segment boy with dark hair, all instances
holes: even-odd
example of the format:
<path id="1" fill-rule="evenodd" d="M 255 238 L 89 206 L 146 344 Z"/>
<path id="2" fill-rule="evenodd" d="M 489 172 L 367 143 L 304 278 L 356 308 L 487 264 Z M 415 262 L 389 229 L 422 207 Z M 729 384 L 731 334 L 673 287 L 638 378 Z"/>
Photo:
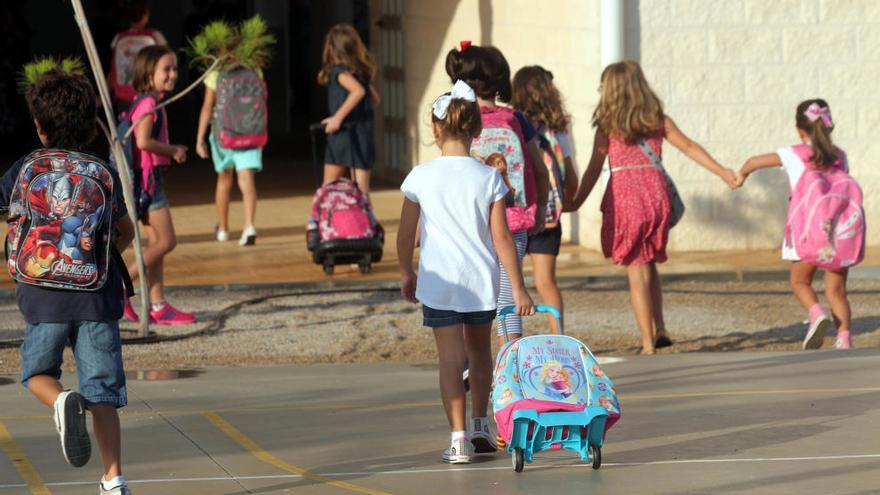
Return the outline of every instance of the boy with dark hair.
<path id="1" fill-rule="evenodd" d="M 18 160 L 0 179 L 0 211 L 9 212 L 10 274 L 18 281 L 17 302 L 27 324 L 26 337 L 21 349 L 22 383 L 41 402 L 54 409 L 54 421 L 61 440 L 63 455 L 69 464 L 80 468 L 90 459 L 91 447 L 86 425 L 85 410 L 92 412 L 94 432 L 104 467 L 99 493 L 103 495 L 131 495 L 121 472 L 121 445 L 118 409 L 127 403 L 118 320 L 122 317 L 124 265 L 118 265 L 119 255 L 132 241 L 135 231 L 121 196 L 121 183 L 116 173 L 96 157 L 81 152 L 96 135 L 96 97 L 86 77 L 53 69 L 37 79 L 26 95 L 39 138 L 44 147 Z M 74 350 L 80 392 L 65 390 L 60 382 L 63 350 L 68 341 Z M 86 277 L 93 285 L 78 287 L 69 281 Z M 27 250 L 36 245 L 40 252 Z M 26 180 L 31 187 L 21 187 Z"/>

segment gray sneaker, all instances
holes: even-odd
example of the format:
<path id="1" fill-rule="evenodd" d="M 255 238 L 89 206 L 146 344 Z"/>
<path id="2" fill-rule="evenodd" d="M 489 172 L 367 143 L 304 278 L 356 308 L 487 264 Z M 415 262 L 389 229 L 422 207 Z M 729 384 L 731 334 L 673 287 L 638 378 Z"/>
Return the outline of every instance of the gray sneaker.
<path id="1" fill-rule="evenodd" d="M 54 404 L 54 421 L 59 434 L 62 447 L 62 452 L 66 461 L 74 467 L 82 467 L 88 462 L 91 452 L 91 445 L 86 426 L 85 404 L 81 395 L 74 391 L 63 391 L 57 398 Z"/>
<path id="2" fill-rule="evenodd" d="M 99 495 L 132 495 L 132 493 L 125 483 L 116 486 L 108 490 L 103 487 L 103 483 L 99 483 Z"/>

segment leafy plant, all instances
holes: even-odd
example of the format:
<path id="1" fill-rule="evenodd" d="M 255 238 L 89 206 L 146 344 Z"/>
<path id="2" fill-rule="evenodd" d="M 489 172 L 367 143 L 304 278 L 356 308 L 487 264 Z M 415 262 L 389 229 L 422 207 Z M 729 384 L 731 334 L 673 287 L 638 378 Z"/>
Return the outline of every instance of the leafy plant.
<path id="1" fill-rule="evenodd" d="M 235 26 L 224 20 L 216 20 L 206 25 L 198 35 L 190 39 L 187 51 L 193 58 L 192 64 L 204 70 L 208 69 L 217 59 L 223 59 L 222 68 L 228 68 L 242 66 L 252 69 L 260 69 L 266 67 L 271 59 L 271 47 L 276 41 L 275 36 L 269 33 L 267 23 L 257 15 Z"/>
<path id="2" fill-rule="evenodd" d="M 85 75 L 85 67 L 83 63 L 79 58 L 73 57 L 67 57 L 58 59 L 50 56 L 44 56 L 24 65 L 20 73 L 18 84 L 19 91 L 23 94 L 27 92 L 37 81 L 43 75 L 53 70 L 58 70 L 69 73 Z"/>

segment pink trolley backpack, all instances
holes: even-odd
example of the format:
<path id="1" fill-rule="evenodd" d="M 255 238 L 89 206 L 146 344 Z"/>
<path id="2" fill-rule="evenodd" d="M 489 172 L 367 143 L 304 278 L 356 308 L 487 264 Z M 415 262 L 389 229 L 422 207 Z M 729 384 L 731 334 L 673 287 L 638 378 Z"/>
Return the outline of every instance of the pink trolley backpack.
<path id="1" fill-rule="evenodd" d="M 812 149 L 806 145 L 798 145 L 791 148 L 807 167 L 792 191 L 784 241 L 787 247 L 793 248 L 803 262 L 828 270 L 836 271 L 856 265 L 864 259 L 866 222 L 862 199 L 862 191 L 859 185 L 845 170 L 846 156 L 838 149 L 838 159 L 833 167 L 819 168 L 811 164 Z"/>
<path id="2" fill-rule="evenodd" d="M 522 130 L 513 110 L 503 107 L 481 107 L 483 128 L 480 135 L 472 141 L 471 155 L 481 161 L 485 161 L 487 157 L 494 153 L 501 153 L 505 157 L 508 167 L 508 179 L 513 190 L 512 204 L 507 205 L 506 212 L 508 225 L 511 232 L 517 232 L 533 227 L 535 222 L 536 200 L 535 182 L 532 170 L 527 166 L 526 155 L 527 150 L 523 148 Z"/>
<path id="3" fill-rule="evenodd" d="M 342 178 L 319 187 L 313 198 L 312 211 L 307 230 L 307 244 L 315 263 L 323 265 L 325 273 L 332 274 L 336 264 L 358 263 L 360 271 L 365 274 L 371 272 L 371 263 L 380 261 L 383 253 L 384 231 L 374 216 L 369 200 L 353 181 Z"/>
<path id="4" fill-rule="evenodd" d="M 535 452 L 567 450 L 576 452 L 584 462 L 591 461 L 593 469 L 601 467 L 601 451 L 606 432 L 620 417 L 620 406 L 613 384 L 585 344 L 568 335 L 545 335 L 525 336 L 505 343 L 496 359 L 491 398 L 499 434 L 507 444 L 507 451 L 511 453 L 514 471 L 521 472 L 525 462 L 531 463 Z M 550 306 L 538 306 L 537 312 L 550 313 L 555 317 L 561 333 L 562 327 L 558 310 Z M 499 325 L 504 327 L 504 318 L 515 311 L 514 305 L 502 309 L 499 315 Z"/>

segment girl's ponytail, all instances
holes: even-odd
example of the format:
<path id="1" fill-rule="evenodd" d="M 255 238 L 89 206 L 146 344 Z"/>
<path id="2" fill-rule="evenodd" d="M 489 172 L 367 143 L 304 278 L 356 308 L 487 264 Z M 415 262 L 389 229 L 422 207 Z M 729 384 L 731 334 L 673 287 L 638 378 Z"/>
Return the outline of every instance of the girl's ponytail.
<path id="1" fill-rule="evenodd" d="M 800 103 L 797 108 L 796 115 L 796 126 L 808 135 L 813 153 L 811 161 L 821 167 L 833 167 L 838 158 L 837 151 L 831 139 L 831 133 L 834 127 L 829 106 L 824 99 L 811 99 Z"/>

